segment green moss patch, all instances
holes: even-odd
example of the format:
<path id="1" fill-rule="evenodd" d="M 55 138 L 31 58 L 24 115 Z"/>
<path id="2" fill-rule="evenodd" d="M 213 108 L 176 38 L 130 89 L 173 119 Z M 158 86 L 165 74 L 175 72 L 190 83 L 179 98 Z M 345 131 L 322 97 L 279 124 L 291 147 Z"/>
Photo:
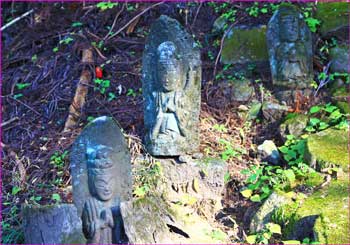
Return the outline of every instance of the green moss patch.
<path id="1" fill-rule="evenodd" d="M 221 61 L 226 64 L 231 64 L 251 62 L 264 61 L 268 60 L 268 54 L 266 42 L 266 26 L 260 26 L 262 27 L 251 28 L 251 29 L 240 27 L 242 28 L 235 28 L 230 32 L 225 40 L 222 52 Z"/>
<path id="2" fill-rule="evenodd" d="M 306 238 L 307 234 L 311 234 L 315 237 L 308 237 L 314 239 L 322 244 L 347 244 L 350 240 L 350 233 L 348 232 L 350 227 L 349 220 L 349 180 L 333 180 L 329 186 L 316 192 L 302 201 L 297 201 L 291 204 L 285 205 L 276 210 L 275 211 L 272 216 L 272 221 L 281 225 L 284 239 L 297 239 L 301 240 Z"/>
<path id="3" fill-rule="evenodd" d="M 316 134 L 310 135 L 307 140 L 306 158 L 313 162 L 315 161 L 319 164 L 334 164 L 341 167 L 344 171 L 348 171 L 349 157 L 349 153 L 347 148 L 348 142 L 348 132 L 341 130 L 337 130 L 331 128 L 320 132 Z"/>
<path id="4" fill-rule="evenodd" d="M 348 26 L 349 24 L 349 10 L 348 3 L 346 2 L 331 2 L 333 3 L 327 2 L 329 3 L 318 3 L 317 8 L 316 14 L 316 18 L 320 20 L 321 21 L 321 25 L 320 30 L 322 34 L 326 34 L 327 32 L 334 31 L 339 28 L 341 27 Z"/>

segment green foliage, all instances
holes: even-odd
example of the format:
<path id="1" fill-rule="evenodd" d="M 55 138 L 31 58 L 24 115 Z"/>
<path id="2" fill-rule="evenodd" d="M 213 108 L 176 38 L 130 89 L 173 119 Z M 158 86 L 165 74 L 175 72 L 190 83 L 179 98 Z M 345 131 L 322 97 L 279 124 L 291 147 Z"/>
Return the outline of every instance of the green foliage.
<path id="1" fill-rule="evenodd" d="M 83 25 L 83 23 L 79 22 L 73 22 L 71 26 L 74 27 L 82 27 Z"/>
<path id="2" fill-rule="evenodd" d="M 57 46 L 53 48 L 53 52 L 55 53 L 58 52 L 59 48 Z"/>
<path id="3" fill-rule="evenodd" d="M 31 57 L 32 62 L 38 61 L 37 60 L 37 55 L 36 54 Z"/>
<path id="4" fill-rule="evenodd" d="M 305 127 L 305 131 L 315 133 L 313 132 L 318 132 L 326 129 L 330 127 L 335 127 L 339 129 L 348 129 L 348 122 L 345 114 L 341 113 L 340 109 L 336 106 L 335 106 L 330 103 L 329 103 L 325 105 L 317 105 L 310 108 L 309 113 L 312 117 L 310 119 L 306 128 Z"/>
<path id="5" fill-rule="evenodd" d="M 305 19 L 305 21 L 307 24 L 310 30 L 310 31 L 315 33 L 317 31 L 317 27 L 320 25 L 320 21 L 317 19 L 310 17 L 309 17 Z"/>
<path id="6" fill-rule="evenodd" d="M 101 94 L 105 94 L 106 90 L 110 87 L 110 80 L 98 79 L 94 79 L 94 83 L 97 85 L 94 89 L 99 91 Z"/>
<path id="7" fill-rule="evenodd" d="M 54 153 L 50 158 L 50 164 L 51 164 L 58 168 L 58 169 L 62 169 L 64 166 L 64 164 L 67 159 L 67 157 L 69 152 L 66 149 L 63 153 L 57 152 Z"/>
<path id="8" fill-rule="evenodd" d="M 63 39 L 59 42 L 59 44 L 63 44 L 67 45 L 73 41 L 74 41 L 74 39 L 70 37 L 67 37 Z"/>
<path id="9" fill-rule="evenodd" d="M 21 191 L 21 187 L 15 186 L 13 186 L 12 189 L 11 193 L 12 195 L 16 195 L 17 193 Z"/>
<path id="10" fill-rule="evenodd" d="M 254 202 L 259 202 L 267 198 L 271 194 L 274 189 L 288 190 L 291 187 L 295 185 L 296 176 L 292 169 L 283 169 L 279 166 L 273 166 L 262 163 L 260 166 L 256 165 L 252 166 L 248 169 L 242 170 L 241 173 L 247 175 L 247 178 L 245 182 L 246 186 L 241 192 L 242 195 L 247 198 Z"/>
<path id="11" fill-rule="evenodd" d="M 129 96 L 136 97 L 137 95 L 137 93 L 133 90 L 135 89 L 129 88 L 126 95 Z"/>
<path id="12" fill-rule="evenodd" d="M 56 193 L 52 194 L 52 195 L 51 199 L 57 203 L 59 203 L 61 200 L 61 198 L 59 194 Z"/>
<path id="13" fill-rule="evenodd" d="M 112 9 L 113 7 L 118 6 L 118 4 L 116 1 L 115 3 L 109 2 L 98 2 L 100 3 L 96 4 L 96 7 L 100 9 L 100 11 L 103 11 L 107 9 Z"/>
<path id="14" fill-rule="evenodd" d="M 269 244 L 269 241 L 274 234 L 282 235 L 281 234 L 281 229 L 280 225 L 272 223 L 267 223 L 263 229 L 255 234 L 247 236 L 246 241 L 249 244 Z"/>
<path id="15" fill-rule="evenodd" d="M 231 159 L 229 158 L 233 158 L 241 156 L 242 154 L 246 154 L 246 150 L 244 149 L 239 149 L 241 148 L 234 149 L 231 143 L 230 142 L 223 139 L 219 139 L 219 141 L 218 141 L 220 145 L 224 146 L 224 150 L 225 151 L 221 152 L 221 159 L 225 161 Z"/>
<path id="16" fill-rule="evenodd" d="M 217 132 L 226 133 L 227 131 L 227 127 L 226 129 L 225 125 L 221 124 L 215 124 L 213 127 L 213 129 L 217 131 Z"/>
<path id="17" fill-rule="evenodd" d="M 213 240 L 220 241 L 224 241 L 222 242 L 226 241 L 227 234 L 224 232 L 218 229 L 214 230 L 213 230 L 209 233 L 206 234 L 209 235 Z"/>
<path id="18" fill-rule="evenodd" d="M 30 86 L 32 84 L 30 83 L 17 83 L 16 85 L 17 89 L 21 90 Z"/>
<path id="19" fill-rule="evenodd" d="M 305 150 L 306 144 L 306 140 L 304 139 L 296 139 L 295 136 L 291 135 L 287 135 L 287 139 L 284 145 L 280 147 L 279 146 L 279 150 L 282 152 L 284 159 L 289 163 L 287 164 L 291 166 L 296 165 L 303 162 L 303 158 Z"/>
<path id="20" fill-rule="evenodd" d="M 136 197 L 141 198 L 145 197 L 149 192 L 154 191 L 158 184 L 161 179 L 162 173 L 162 167 L 160 163 L 161 162 L 153 162 L 155 163 L 151 163 L 148 165 L 142 165 L 138 168 L 134 171 L 136 171 L 134 175 L 134 181 L 135 185 L 133 193 Z M 146 162 L 143 163 L 146 164 Z"/>

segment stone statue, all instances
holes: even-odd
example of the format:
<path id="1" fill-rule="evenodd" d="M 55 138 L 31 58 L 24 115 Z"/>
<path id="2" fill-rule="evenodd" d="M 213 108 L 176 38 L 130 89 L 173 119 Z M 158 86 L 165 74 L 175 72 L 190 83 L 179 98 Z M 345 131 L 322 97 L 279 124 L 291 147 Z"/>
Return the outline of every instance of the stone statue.
<path id="1" fill-rule="evenodd" d="M 199 120 L 200 100 L 201 67 L 199 50 L 195 46 L 193 39 L 185 32 L 177 21 L 166 16 L 161 16 L 152 26 L 145 48 L 143 59 L 143 90 L 145 101 L 145 115 L 144 120 L 145 124 L 146 136 L 145 140 L 147 149 L 152 155 L 161 156 L 175 156 L 194 152 L 198 146 L 198 129 L 197 125 Z"/>
<path id="2" fill-rule="evenodd" d="M 83 232 L 87 240 L 87 244 L 109 244 L 124 243 L 128 241 L 123 228 L 123 224 L 120 212 L 120 202 L 131 199 L 131 171 L 130 156 L 123 136 L 120 129 L 111 118 L 101 117 L 96 119 L 86 127 L 82 133 L 75 142 L 71 154 L 71 165 L 73 180 L 73 194 L 74 202 L 82 219 L 82 224 Z"/>
<path id="3" fill-rule="evenodd" d="M 313 54 L 312 49 L 312 42 L 311 33 L 296 6 L 289 4 L 282 4 L 272 17 L 268 24 L 267 35 L 267 40 L 273 84 L 282 88 L 282 90 L 291 89 L 302 89 L 310 87 L 310 83 L 313 79 L 312 58 Z"/>

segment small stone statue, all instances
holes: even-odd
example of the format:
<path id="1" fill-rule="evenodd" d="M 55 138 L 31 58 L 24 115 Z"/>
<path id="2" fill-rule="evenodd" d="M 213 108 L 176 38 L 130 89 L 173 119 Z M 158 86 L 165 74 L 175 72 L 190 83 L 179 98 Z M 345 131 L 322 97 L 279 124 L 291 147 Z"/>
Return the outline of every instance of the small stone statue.
<path id="1" fill-rule="evenodd" d="M 197 125 L 199 120 L 201 69 L 199 51 L 195 46 L 193 39 L 185 32 L 177 21 L 166 16 L 161 16 L 152 26 L 146 45 L 143 60 L 143 91 L 145 99 L 145 115 L 144 119 L 145 123 L 146 136 L 145 140 L 147 149 L 152 155 L 161 156 L 176 156 L 194 152 L 198 146 L 198 129 Z"/>
<path id="2" fill-rule="evenodd" d="M 131 196 L 132 185 L 131 172 L 130 155 L 122 133 L 120 129 L 112 118 L 104 117 L 100 117 L 90 123 L 76 140 L 72 148 L 71 155 L 71 168 L 73 184 L 73 199 L 79 214 L 82 218 L 82 226 L 84 235 L 87 240 L 87 244 L 108 244 L 127 243 L 127 238 L 124 231 L 122 218 L 120 212 L 120 202 L 129 200 Z"/>
<path id="3" fill-rule="evenodd" d="M 273 84 L 283 90 L 292 89 L 302 89 L 310 87 L 310 83 L 313 79 L 312 62 L 312 42 L 311 33 L 296 6 L 289 4 L 282 4 L 269 21 L 267 33 L 267 40 Z"/>
<path id="4" fill-rule="evenodd" d="M 119 207 L 119 205 L 113 207 L 109 207 L 108 203 L 113 197 L 114 175 L 116 167 L 108 156 L 114 153 L 112 149 L 104 146 L 100 146 L 96 149 L 98 150 L 90 149 L 87 153 L 88 182 L 90 193 L 93 196 L 85 202 L 82 215 L 83 229 L 84 234 L 88 240 L 87 244 L 111 244 L 115 241 L 121 241 L 121 217 Z M 117 204 L 120 200 L 116 200 Z"/>

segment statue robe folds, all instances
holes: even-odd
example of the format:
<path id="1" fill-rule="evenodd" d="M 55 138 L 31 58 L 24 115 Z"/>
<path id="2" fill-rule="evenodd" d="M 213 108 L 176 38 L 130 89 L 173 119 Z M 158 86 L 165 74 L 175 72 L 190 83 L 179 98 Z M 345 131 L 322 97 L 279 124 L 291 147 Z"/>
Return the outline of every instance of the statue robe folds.
<path id="1" fill-rule="evenodd" d="M 142 78 L 143 80 L 143 95 L 145 99 L 144 116 L 145 129 L 146 133 L 145 140 L 146 149 L 153 155 L 158 156 L 176 156 L 184 154 L 190 154 L 197 151 L 199 143 L 199 131 L 198 129 L 200 106 L 201 67 L 200 52 L 193 39 L 182 27 L 177 21 L 166 16 L 161 16 L 152 26 L 146 42 L 143 58 Z"/>

